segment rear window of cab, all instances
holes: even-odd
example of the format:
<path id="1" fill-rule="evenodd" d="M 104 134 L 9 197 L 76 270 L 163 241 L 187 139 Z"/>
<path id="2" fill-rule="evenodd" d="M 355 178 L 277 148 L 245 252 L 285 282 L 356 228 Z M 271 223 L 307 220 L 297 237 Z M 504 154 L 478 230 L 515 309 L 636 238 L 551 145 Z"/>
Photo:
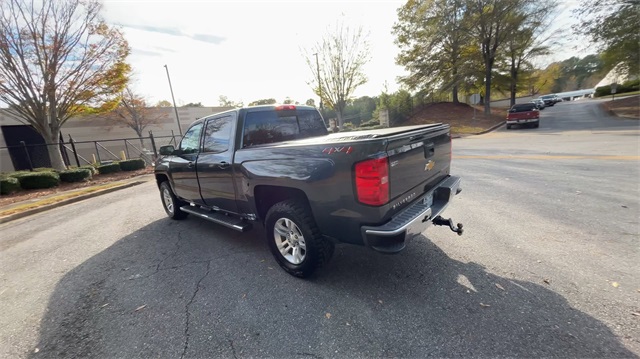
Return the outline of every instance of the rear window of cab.
<path id="1" fill-rule="evenodd" d="M 510 110 L 510 112 L 521 112 L 532 111 L 536 109 L 536 108 L 535 104 L 531 103 L 527 104 L 517 104 L 513 106 Z"/>
<path id="2" fill-rule="evenodd" d="M 267 109 L 263 111 L 255 111 L 247 113 L 244 121 L 243 138 L 242 148 L 278 142 L 294 140 L 311 137 L 322 136 L 328 134 L 324 121 L 317 110 L 308 109 L 279 110 L 271 109 Z"/>

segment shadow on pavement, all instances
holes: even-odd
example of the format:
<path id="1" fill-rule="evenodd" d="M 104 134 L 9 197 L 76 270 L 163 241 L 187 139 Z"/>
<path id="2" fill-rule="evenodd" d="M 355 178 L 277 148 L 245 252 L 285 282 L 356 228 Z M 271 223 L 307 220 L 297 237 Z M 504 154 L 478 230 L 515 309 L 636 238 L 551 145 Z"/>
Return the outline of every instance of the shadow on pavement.
<path id="1" fill-rule="evenodd" d="M 383 256 L 360 247 L 340 246 L 328 267 L 309 280 L 294 279 L 278 268 L 263 242 L 261 229 L 243 235 L 194 218 L 179 222 L 166 219 L 154 222 L 123 238 L 65 275 L 52 294 L 41 325 L 38 350 L 32 357 L 263 357 L 391 357 L 462 356 L 485 357 L 509 356 L 534 357 L 635 357 L 602 322 L 571 307 L 564 298 L 543 285 L 506 278 L 491 273 L 478 264 L 454 260 L 423 236 L 412 243 L 407 250 L 397 256 Z"/>

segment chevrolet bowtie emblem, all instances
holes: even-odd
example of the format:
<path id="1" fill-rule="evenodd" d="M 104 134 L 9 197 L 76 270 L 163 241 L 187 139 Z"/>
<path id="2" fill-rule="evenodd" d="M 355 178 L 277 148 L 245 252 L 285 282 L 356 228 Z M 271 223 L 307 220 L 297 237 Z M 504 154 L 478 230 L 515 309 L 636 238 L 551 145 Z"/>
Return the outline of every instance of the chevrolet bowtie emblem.
<path id="1" fill-rule="evenodd" d="M 425 164 L 424 171 L 429 171 L 433 169 L 435 165 L 435 161 L 430 160 Z"/>

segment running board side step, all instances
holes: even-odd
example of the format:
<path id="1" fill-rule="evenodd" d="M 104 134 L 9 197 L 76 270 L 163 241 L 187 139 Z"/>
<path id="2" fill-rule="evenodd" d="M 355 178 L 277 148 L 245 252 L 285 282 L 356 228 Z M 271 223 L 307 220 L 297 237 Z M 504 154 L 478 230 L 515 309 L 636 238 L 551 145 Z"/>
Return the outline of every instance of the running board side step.
<path id="1" fill-rule="evenodd" d="M 182 211 L 226 227 L 240 232 L 246 232 L 252 228 L 252 224 L 240 218 L 229 215 L 226 215 L 220 212 L 212 211 L 198 207 L 188 205 L 180 207 Z"/>

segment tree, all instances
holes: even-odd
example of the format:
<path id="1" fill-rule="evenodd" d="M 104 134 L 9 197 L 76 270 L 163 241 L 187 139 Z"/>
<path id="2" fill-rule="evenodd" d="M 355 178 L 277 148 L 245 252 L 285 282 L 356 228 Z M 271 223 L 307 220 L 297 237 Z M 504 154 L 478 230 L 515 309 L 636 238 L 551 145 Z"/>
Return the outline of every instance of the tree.
<path id="1" fill-rule="evenodd" d="M 227 96 L 221 95 L 219 97 L 219 106 L 224 107 L 243 107 L 243 105 L 242 101 L 238 102 L 234 102 L 234 101 L 228 99 Z"/>
<path id="2" fill-rule="evenodd" d="M 411 89 L 423 89 L 445 91 L 451 91 L 453 102 L 458 104 L 458 94 L 459 86 L 465 77 L 464 60 L 464 54 L 468 53 L 469 35 L 466 12 L 466 5 L 464 0 L 410 0 L 398 10 L 398 21 L 394 26 L 393 32 L 396 36 L 396 43 L 402 50 L 395 60 L 399 64 L 404 66 L 410 74 L 400 80 Z"/>
<path id="3" fill-rule="evenodd" d="M 169 101 L 165 100 L 161 100 L 157 102 L 156 107 L 172 107 L 172 105 Z"/>
<path id="4" fill-rule="evenodd" d="M 195 103 L 191 103 L 193 102 L 189 103 L 188 103 L 180 107 L 203 107 L 202 103 L 201 102 Z"/>
<path id="5" fill-rule="evenodd" d="M 277 101 L 273 98 L 268 98 L 270 99 L 262 99 L 254 101 L 249 103 L 248 106 L 256 106 L 263 105 L 276 104 Z"/>
<path id="6" fill-rule="evenodd" d="M 306 56 L 306 62 L 313 75 L 313 79 L 310 83 L 315 93 L 321 97 L 322 101 L 335 110 L 339 125 L 342 126 L 344 122 L 344 109 L 356 89 L 367 82 L 367 78 L 363 71 L 363 67 L 369 61 L 369 43 L 361 27 L 354 31 L 342 23 L 338 23 L 335 28 L 325 35 L 322 40 L 310 49 Z M 316 65 L 314 53 L 318 54 L 320 60 L 318 65 Z M 320 77 L 320 83 L 317 82 Z"/>
<path id="7" fill-rule="evenodd" d="M 480 53 L 482 57 L 484 68 L 485 87 L 484 96 L 484 111 L 485 115 L 490 115 L 490 107 L 492 79 L 492 72 L 497 59 L 500 55 L 499 50 L 520 26 L 526 17 L 523 13 L 516 10 L 523 8 L 528 0 L 466 0 L 472 34 L 480 45 Z"/>
<path id="8" fill-rule="evenodd" d="M 144 148 L 143 137 L 144 130 L 151 124 L 156 123 L 167 115 L 155 111 L 151 108 L 147 108 L 146 100 L 141 96 L 133 92 L 128 85 L 120 95 L 118 107 L 105 114 L 105 117 L 115 123 L 127 126 L 135 131 L 140 140 L 141 147 Z"/>
<path id="9" fill-rule="evenodd" d="M 315 100 L 311 98 L 307 100 L 306 100 L 305 104 L 309 106 L 311 106 L 315 107 Z"/>
<path id="10" fill-rule="evenodd" d="M 520 24 L 507 39 L 505 45 L 505 56 L 508 62 L 509 74 L 510 106 L 515 105 L 518 88 L 518 84 L 519 76 L 524 67 L 532 67 L 530 60 L 535 57 L 549 54 L 549 46 L 545 45 L 551 38 L 551 34 L 543 37 L 542 34 L 548 30 L 550 17 L 557 7 L 558 3 L 554 0 L 539 0 L 527 4 L 516 11 L 522 14 L 523 19 Z M 514 16 L 515 21 L 520 21 L 520 16 Z"/>
<path id="11" fill-rule="evenodd" d="M 575 10 L 575 14 L 582 21 L 572 29 L 579 36 L 588 35 L 602 53 L 608 71 L 620 63 L 628 74 L 637 76 L 640 70 L 640 1 L 636 0 L 586 0 L 581 2 L 581 6 Z"/>
<path id="12" fill-rule="evenodd" d="M 2 0 L 0 4 L 0 99 L 9 106 L 8 110 L 26 124 L 31 125 L 49 143 L 58 143 L 61 128 L 69 118 L 83 114 L 105 112 L 117 105 L 118 95 L 127 84 L 130 67 L 125 61 L 130 51 L 128 44 L 119 29 L 109 27 L 100 16 L 101 4 L 95 0 L 43 0 L 35 2 L 27 0 Z M 63 170 L 65 166 L 58 146 L 47 146 L 52 168 Z"/>

